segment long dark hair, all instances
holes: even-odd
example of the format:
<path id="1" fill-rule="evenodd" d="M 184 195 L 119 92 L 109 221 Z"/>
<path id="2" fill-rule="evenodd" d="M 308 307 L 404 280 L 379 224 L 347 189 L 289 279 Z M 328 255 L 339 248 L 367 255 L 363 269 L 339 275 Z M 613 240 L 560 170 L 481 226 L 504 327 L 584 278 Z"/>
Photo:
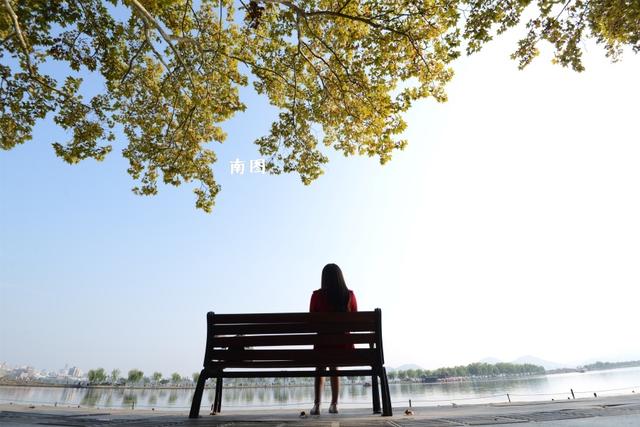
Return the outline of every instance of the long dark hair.
<path id="1" fill-rule="evenodd" d="M 346 285 L 341 269 L 335 264 L 332 263 L 325 266 L 322 271 L 321 288 L 326 294 L 329 304 L 333 307 L 334 311 L 344 312 L 348 311 L 348 307 L 350 296 L 349 290 Z"/>

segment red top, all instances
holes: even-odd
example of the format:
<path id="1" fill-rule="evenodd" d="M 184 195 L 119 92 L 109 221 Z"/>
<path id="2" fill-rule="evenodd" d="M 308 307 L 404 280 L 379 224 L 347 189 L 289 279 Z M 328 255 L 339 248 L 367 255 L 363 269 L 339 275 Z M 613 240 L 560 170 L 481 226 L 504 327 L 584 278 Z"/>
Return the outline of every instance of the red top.
<path id="1" fill-rule="evenodd" d="M 334 311 L 333 307 L 331 306 L 325 293 L 321 288 L 313 292 L 310 302 L 310 312 L 330 312 Z M 347 311 L 352 312 L 357 312 L 357 303 L 356 298 L 353 292 L 349 289 L 349 301 L 347 307 Z M 337 345 L 314 345 L 314 348 L 337 348 L 354 349 L 354 344 L 339 344 Z"/>
<path id="2" fill-rule="evenodd" d="M 311 297 L 310 304 L 309 312 L 329 312 L 334 311 L 333 308 L 329 302 L 325 293 L 322 289 L 319 289 L 314 291 Z M 348 301 L 347 311 L 352 312 L 357 312 L 357 303 L 356 298 L 353 291 L 349 290 L 349 303 Z"/>

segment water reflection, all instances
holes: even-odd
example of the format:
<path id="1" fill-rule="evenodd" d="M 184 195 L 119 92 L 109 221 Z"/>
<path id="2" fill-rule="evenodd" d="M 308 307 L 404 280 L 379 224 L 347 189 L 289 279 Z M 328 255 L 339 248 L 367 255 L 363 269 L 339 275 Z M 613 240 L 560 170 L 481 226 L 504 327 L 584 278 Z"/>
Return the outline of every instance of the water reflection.
<path id="1" fill-rule="evenodd" d="M 138 398 L 138 393 L 132 392 L 128 392 L 123 395 L 122 404 L 125 407 L 134 407 L 137 402 Z"/>
<path id="2" fill-rule="evenodd" d="M 154 392 L 150 395 L 148 401 L 146 402 L 150 405 L 156 405 L 158 401 L 158 394 Z"/>
<path id="3" fill-rule="evenodd" d="M 81 398 L 80 405 L 85 406 L 96 407 L 103 394 L 100 389 L 89 389 L 85 395 Z"/>

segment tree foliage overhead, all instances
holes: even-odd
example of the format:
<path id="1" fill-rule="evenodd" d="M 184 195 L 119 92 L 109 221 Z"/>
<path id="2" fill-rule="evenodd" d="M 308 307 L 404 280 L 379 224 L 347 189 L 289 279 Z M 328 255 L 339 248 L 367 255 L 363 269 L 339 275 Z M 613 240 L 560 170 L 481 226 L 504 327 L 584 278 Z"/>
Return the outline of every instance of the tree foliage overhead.
<path id="1" fill-rule="evenodd" d="M 8 150 L 31 139 L 34 125 L 48 115 L 69 134 L 69 140 L 53 142 L 56 154 L 71 164 L 89 158 L 101 160 L 111 151 L 117 130 L 121 130 L 128 140 L 118 142 L 129 165 L 128 171 L 137 182 L 134 192 L 145 195 L 156 194 L 158 181 L 174 185 L 195 181 L 196 206 L 210 212 L 219 189 L 211 168 L 217 157 L 209 144 L 226 140 L 221 124 L 246 107 L 239 96 L 239 89 L 251 82 L 258 93 L 267 97 L 280 112 L 269 133 L 255 142 L 271 174 L 297 172 L 306 185 L 321 175 L 328 147 L 348 155 L 376 156 L 383 164 L 407 144 L 400 136 L 406 125 L 401 115 L 417 100 L 428 97 L 446 101 L 445 86 L 453 74 L 450 65 L 464 45 L 468 54 L 477 51 L 494 36 L 517 24 L 528 7 L 535 12 L 513 56 L 523 68 L 536 56 L 540 39 L 553 43 L 558 63 L 582 71 L 580 40 L 591 37 L 605 46 L 608 55 L 616 60 L 625 44 L 640 51 L 640 3 L 632 0 L 537 0 L 383 0 L 122 0 L 30 1 L 0 0 L 0 148 Z M 82 76 L 95 75 L 103 81 L 104 91 L 83 97 Z M 65 72 L 47 73 L 51 60 L 63 62 Z"/>

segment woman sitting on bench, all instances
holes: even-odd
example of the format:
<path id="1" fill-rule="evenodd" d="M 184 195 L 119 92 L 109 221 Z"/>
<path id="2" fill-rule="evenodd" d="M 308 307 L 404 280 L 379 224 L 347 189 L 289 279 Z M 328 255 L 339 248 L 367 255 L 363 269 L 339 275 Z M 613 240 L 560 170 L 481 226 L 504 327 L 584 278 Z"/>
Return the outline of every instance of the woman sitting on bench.
<path id="1" fill-rule="evenodd" d="M 322 270 L 321 288 L 313 292 L 310 303 L 310 312 L 353 312 L 357 311 L 357 304 L 355 296 L 353 292 L 347 288 L 342 272 L 336 264 L 327 264 Z M 322 391 L 323 387 L 323 377 L 316 377 L 314 385 L 315 398 L 314 399 L 314 405 L 310 412 L 311 415 L 319 415 Z M 329 407 L 329 413 L 338 413 L 337 404 L 339 393 L 339 377 L 334 376 L 330 378 L 331 384 L 331 403 Z M 354 348 L 352 343 L 343 345 L 322 346 L 316 345 L 315 348 Z M 335 370 L 335 367 L 329 367 L 330 370 Z"/>

